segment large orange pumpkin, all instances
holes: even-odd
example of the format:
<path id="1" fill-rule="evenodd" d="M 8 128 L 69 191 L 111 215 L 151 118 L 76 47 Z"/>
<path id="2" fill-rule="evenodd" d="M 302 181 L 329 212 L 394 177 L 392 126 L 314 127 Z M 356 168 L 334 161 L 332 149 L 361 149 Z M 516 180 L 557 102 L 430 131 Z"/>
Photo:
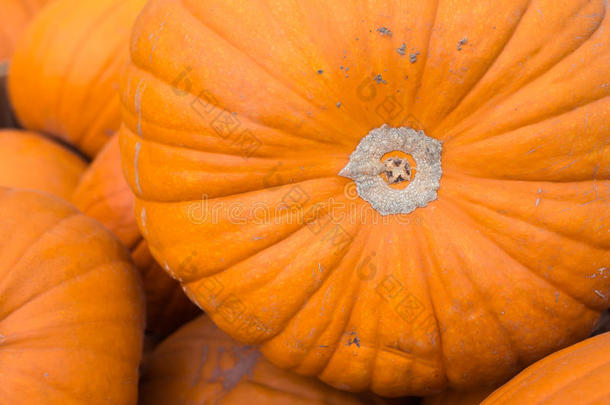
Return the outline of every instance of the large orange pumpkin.
<path id="1" fill-rule="evenodd" d="M 221 405 L 262 404 L 270 405 L 315 404 L 362 404 L 385 403 L 383 399 L 366 396 L 359 398 L 355 395 L 339 391 L 325 385 L 316 380 L 296 375 L 278 368 L 264 359 L 255 347 L 238 344 L 223 333 L 205 316 L 201 316 L 183 327 L 158 346 L 143 362 L 140 405 L 178 405 L 210 403 Z"/>
<path id="2" fill-rule="evenodd" d="M 9 58 L 12 54 L 15 45 L 30 19 L 50 0 L 3 0 L 0 3 L 0 62 Z"/>
<path id="3" fill-rule="evenodd" d="M 85 214 L 96 219 L 116 234 L 123 243 L 132 251 L 132 255 L 142 277 L 147 301 L 147 329 L 156 339 L 164 337 L 186 322 L 192 319 L 201 311 L 189 301 L 179 284 L 165 273 L 152 257 L 146 244 L 139 232 L 134 213 L 134 197 L 123 176 L 120 159 L 118 136 L 114 136 L 99 153 L 82 178 L 72 197 L 73 203 Z"/>
<path id="4" fill-rule="evenodd" d="M 610 332 L 593 337 L 557 352 L 530 366 L 497 390 L 480 404 L 485 405 L 519 405 L 523 404 L 540 405 L 578 404 L 582 405 L 605 404 L 610 403 L 610 387 L 608 383 L 610 379 Z"/>
<path id="5" fill-rule="evenodd" d="M 119 101 L 116 95 L 119 74 L 128 56 L 129 35 L 133 22 L 147 0 L 57 0 L 44 9 L 31 23 L 16 48 L 9 72 L 9 94 L 18 119 L 25 128 L 52 134 L 74 145 L 89 156 L 93 156 L 103 146 L 118 127 L 120 122 Z"/>
<path id="6" fill-rule="evenodd" d="M 60 145 L 38 134 L 32 132 L 15 130 L 0 130 L 0 186 L 40 190 L 54 194 L 65 199 L 70 198 L 86 167 L 85 161 L 75 153 Z"/>
<path id="7" fill-rule="evenodd" d="M 144 320 L 143 296 L 138 276 L 124 247 L 96 221 L 81 214 L 71 205 L 47 193 L 0 188 L 0 365 L 0 403 L 15 405 L 92 405 L 96 404 L 131 405 L 136 403 L 139 363 L 141 354 Z"/>
<path id="8" fill-rule="evenodd" d="M 608 209 L 610 165 L 610 64 L 609 17 L 604 0 L 461 2 L 371 0 L 366 2 L 206 0 L 151 0 L 137 21 L 132 35 L 131 62 L 121 86 L 124 126 L 121 132 L 121 151 L 128 181 L 136 196 L 136 218 L 154 256 L 221 328 L 239 341 L 259 344 L 270 361 L 301 374 L 316 375 L 334 386 L 353 391 L 371 390 L 382 395 L 433 394 L 448 386 L 462 389 L 501 382 L 544 355 L 588 336 L 601 312 L 609 306 L 610 220 Z"/>

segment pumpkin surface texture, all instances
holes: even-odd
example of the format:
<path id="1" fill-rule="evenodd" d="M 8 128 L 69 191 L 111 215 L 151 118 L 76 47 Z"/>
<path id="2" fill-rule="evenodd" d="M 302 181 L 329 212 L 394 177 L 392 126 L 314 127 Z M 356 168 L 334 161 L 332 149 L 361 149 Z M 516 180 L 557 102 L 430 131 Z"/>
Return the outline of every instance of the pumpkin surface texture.
<path id="1" fill-rule="evenodd" d="M 36 133 L 17 130 L 0 130 L 0 186 L 40 190 L 54 194 L 65 199 L 69 199 L 86 167 L 85 161 L 72 151 Z"/>
<path id="2" fill-rule="evenodd" d="M 57 0 L 44 9 L 31 23 L 16 48 L 9 72 L 9 93 L 17 117 L 23 126 L 29 129 L 52 134 L 75 146 L 88 156 L 94 156 L 118 128 L 120 123 L 119 101 L 117 97 L 118 76 L 128 57 L 129 35 L 132 25 L 145 0 Z"/>
<path id="3" fill-rule="evenodd" d="M 131 250 L 133 259 L 142 277 L 147 303 L 147 330 L 156 338 L 163 338 L 180 326 L 193 318 L 201 312 L 185 295 L 179 283 L 172 279 L 153 259 L 145 241 L 141 237 L 134 214 L 134 197 L 123 176 L 121 166 L 118 136 L 114 136 L 99 153 L 82 178 L 72 197 L 73 203 L 85 214 L 96 219 L 117 235 L 120 240 Z"/>
<path id="4" fill-rule="evenodd" d="M 256 348 L 239 344 L 222 332 L 204 315 L 186 325 L 159 345 L 144 361 L 141 389 L 141 405 L 186 405 L 208 403 L 220 405 L 263 404 L 273 405 L 312 404 L 383 404 L 387 402 L 382 399 L 371 397 L 359 398 L 353 394 L 339 391 L 313 379 L 292 374 L 277 367 L 265 360 Z"/>
<path id="5" fill-rule="evenodd" d="M 240 342 L 260 344 L 262 353 L 275 364 L 303 375 L 315 375 L 333 386 L 356 392 L 370 390 L 383 396 L 430 395 L 449 387 L 464 389 L 504 382 L 523 368 L 551 352 L 589 336 L 599 316 L 610 304 L 610 241 L 608 208 L 610 164 L 610 62 L 609 18 L 604 0 L 482 2 L 478 1 L 346 1 L 151 0 L 140 15 L 132 33 L 130 62 L 121 81 L 122 126 L 119 142 L 127 181 L 136 195 L 136 219 L 154 257 L 221 329 Z"/>
<path id="6" fill-rule="evenodd" d="M 533 405 L 544 404 L 548 405 L 579 404 L 585 405 L 606 404 L 610 402 L 610 387 L 608 383 L 610 379 L 610 333 L 604 333 L 576 344 L 553 354 L 533 364 L 497 390 L 480 404 L 485 405 L 498 405 L 503 404 L 512 405 L 529 404 Z"/>
<path id="7" fill-rule="evenodd" d="M 15 45 L 30 19 L 47 3 L 51 0 L 3 0 L 0 3 L 0 62 L 11 57 Z"/>
<path id="8" fill-rule="evenodd" d="M 83 215 L 71 205 L 47 193 L 0 188 L 0 357 L 0 403 L 14 405 L 135 404 L 137 396 L 138 370 L 141 355 L 144 320 L 143 298 L 140 281 L 125 249 L 116 238 L 96 221 Z"/>

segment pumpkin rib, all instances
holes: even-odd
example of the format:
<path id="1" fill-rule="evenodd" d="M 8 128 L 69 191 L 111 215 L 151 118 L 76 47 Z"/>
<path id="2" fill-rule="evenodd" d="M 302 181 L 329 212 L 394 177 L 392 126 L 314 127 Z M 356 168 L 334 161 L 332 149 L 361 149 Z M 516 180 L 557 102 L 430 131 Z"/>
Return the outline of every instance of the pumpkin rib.
<path id="1" fill-rule="evenodd" d="M 184 278 L 182 282 L 185 284 L 189 284 L 200 283 L 205 279 L 220 275 L 222 273 L 230 270 L 240 265 L 244 265 L 246 261 L 259 255 L 281 243 L 299 232 L 307 230 L 308 224 L 302 224 L 301 227 L 297 228 L 293 231 L 286 234 L 285 236 L 278 240 L 272 245 L 267 246 L 259 250 L 249 254 L 245 257 L 232 263 L 227 263 L 225 268 L 213 273 L 209 273 L 201 277 L 201 278 L 190 281 L 188 278 Z M 277 274 L 268 280 L 261 280 L 261 284 L 254 286 L 251 284 L 248 285 L 247 290 L 250 291 L 262 288 L 266 285 L 277 281 L 277 277 L 281 276 L 278 270 Z M 329 272 L 330 273 L 336 269 L 336 266 L 328 268 Z M 337 261 L 337 267 L 345 256 L 343 254 L 341 259 Z M 350 247 L 353 242 L 353 238 L 350 242 Z M 316 220 L 321 219 L 317 217 Z M 326 278 L 328 278 L 329 274 Z"/>
<path id="2" fill-rule="evenodd" d="M 554 390 L 545 393 L 547 400 L 551 399 L 558 396 L 561 398 L 565 392 L 576 392 L 590 376 L 600 375 L 604 372 L 607 372 L 610 368 L 608 362 L 607 362 L 593 366 L 590 370 L 583 374 L 573 376 L 571 379 L 564 381 L 562 386 L 556 386 Z M 607 393 L 602 393 L 600 398 L 607 398 Z M 593 400 L 591 403 L 595 403 Z"/>
<path id="3" fill-rule="evenodd" d="M 131 136 L 137 146 L 138 142 L 141 145 L 138 160 L 139 161 L 142 148 L 148 143 L 148 148 L 161 148 L 178 151 L 183 150 L 205 156 L 210 155 L 211 159 L 206 162 L 212 162 L 219 157 L 244 158 L 236 154 L 225 154 L 210 152 L 199 150 L 190 150 L 183 147 L 167 144 L 157 140 L 141 138 L 130 130 L 124 129 L 129 132 L 128 134 L 123 131 L 124 136 Z M 329 170 L 329 175 L 323 176 L 317 175 L 305 178 L 296 182 L 290 183 L 288 178 L 284 182 L 270 187 L 292 186 L 293 187 L 299 184 L 314 181 L 338 179 L 335 174 L 331 175 Z M 213 196 L 211 199 L 230 197 L 235 197 L 270 188 L 262 184 L 263 188 L 249 189 L 235 193 Z M 270 157 L 266 158 L 258 157 L 250 157 L 248 159 L 252 168 L 256 162 L 270 162 L 277 159 Z M 147 196 L 146 199 L 153 202 L 160 203 L 184 202 L 185 200 L 181 198 L 178 200 L 164 199 L 160 199 Z M 194 168 L 189 170 L 181 170 L 180 173 L 190 173 L 203 174 L 208 173 L 216 167 L 205 168 L 205 171 L 198 171 Z M 247 175 L 247 172 L 239 171 L 230 174 L 239 175 Z M 339 162 L 339 158 L 337 154 L 336 167 L 342 166 L 343 162 Z M 136 184 L 129 175 L 127 181 L 131 184 Z M 136 189 L 135 194 L 141 197 L 140 190 Z M 327 156 L 329 160 L 334 156 L 330 154 Z M 293 162 L 298 162 L 298 159 L 289 159 Z M 261 172 L 270 172 L 270 170 L 261 170 Z M 191 198 L 189 202 L 195 202 Z M 121 147 L 125 150 L 125 145 Z M 284 164 L 287 160 L 282 161 Z M 196 160 L 193 157 L 192 161 Z M 158 152 L 151 152 L 156 154 Z"/>
<path id="4" fill-rule="evenodd" d="M 432 130 L 442 126 L 453 111 L 460 107 L 469 94 L 484 77 L 492 67 L 492 66 L 501 55 L 508 44 L 512 39 L 525 15 L 530 8 L 532 1 L 528 0 L 527 8 L 521 16 L 519 21 L 509 39 L 504 45 L 501 50 L 485 72 L 466 94 L 461 98 L 459 103 L 446 114 L 446 116 L 436 124 L 431 127 Z M 531 77 L 525 82 L 521 84 L 521 88 L 533 82 L 545 74 L 571 54 L 575 52 L 592 37 L 602 24 L 603 18 L 601 17 L 595 30 L 591 31 L 589 37 L 583 41 L 576 47 L 572 49 L 561 57 L 556 59 L 554 63 L 545 69 L 541 70 L 538 74 Z M 581 4 L 581 7 L 575 10 L 572 15 L 566 16 L 566 18 L 572 17 L 580 11 L 595 1 L 593 0 L 588 3 Z M 469 115 L 463 117 L 462 120 L 465 120 L 476 113 L 480 108 L 485 107 L 485 104 L 481 104 L 478 109 L 472 110 Z M 507 94 L 504 99 L 496 100 L 496 104 L 500 104 L 513 94 Z M 446 140 L 449 141 L 454 138 L 451 138 Z M 604 7 L 604 14 L 606 11 Z M 457 134 L 456 137 L 460 137 Z"/>
<path id="5" fill-rule="evenodd" d="M 565 288 L 548 279 L 544 278 L 541 274 L 538 273 L 532 268 L 523 263 L 509 252 L 501 245 L 497 243 L 495 239 L 491 237 L 487 237 L 488 240 L 506 254 L 506 257 L 511 259 L 518 265 L 535 277 L 544 282 L 549 286 L 564 293 L 568 297 L 572 299 L 575 303 L 579 304 L 589 311 L 599 312 L 599 310 L 591 307 L 588 303 L 583 302 L 571 293 L 565 290 Z M 459 205 L 454 205 L 455 208 L 467 216 L 474 222 L 479 222 L 477 219 L 472 217 L 468 212 L 464 212 Z M 518 218 L 511 218 L 517 221 L 528 223 L 526 221 L 522 221 Z M 490 210 L 488 207 L 482 207 L 485 209 Z M 573 239 L 577 242 L 581 242 L 575 239 Z M 482 229 L 486 229 L 485 225 Z M 497 214 L 505 216 L 499 213 Z"/>
<path id="6" fill-rule="evenodd" d="M 290 85 L 276 75 L 263 65 L 254 57 L 220 34 L 221 33 L 201 19 L 199 15 L 190 8 L 184 1 L 180 0 L 178 3 L 194 18 L 204 27 L 221 39 L 233 49 L 237 51 L 247 59 L 255 66 L 276 82 L 280 84 L 292 93 L 296 95 L 310 107 L 319 112 L 323 112 L 323 109 L 315 105 L 303 94 L 297 91 L 294 86 Z M 341 133 L 340 129 L 331 127 L 333 133 Z M 348 142 L 345 146 L 351 146 Z"/>
<path id="7" fill-rule="evenodd" d="M 92 32 L 100 26 L 111 14 L 122 6 L 128 4 L 128 3 L 117 2 L 111 5 L 105 10 L 99 14 L 96 18 L 87 28 L 82 34 L 68 59 L 67 65 L 68 67 L 65 73 L 64 78 L 57 92 L 59 98 L 56 100 L 55 111 L 55 116 L 60 118 L 63 105 L 63 99 L 65 96 L 65 87 L 70 81 L 70 76 L 76 63 L 75 63 L 80 56 L 82 49 L 86 48 L 87 43 Z"/>
<path id="8" fill-rule="evenodd" d="M 550 233 L 554 234 L 575 242 L 585 244 L 595 249 L 603 250 L 609 247 L 603 241 L 594 239 L 590 240 L 579 235 L 574 235 L 558 229 L 554 229 L 549 226 L 552 224 L 544 223 L 535 223 L 533 222 L 535 218 L 520 217 L 515 214 L 512 215 L 507 212 L 500 212 L 482 202 L 469 197 L 467 194 L 463 193 L 458 197 L 450 198 L 446 198 L 447 201 L 452 203 L 461 209 L 460 210 L 476 222 L 480 223 L 485 228 L 487 227 L 471 215 L 469 211 L 463 208 L 464 203 L 460 203 L 463 200 L 470 204 L 482 208 L 482 209 L 511 219 L 525 223 L 529 225 L 544 229 Z M 562 201 L 558 199 L 545 198 L 548 200 Z M 600 200 L 607 200 L 610 196 Z M 578 203 L 581 205 L 588 204 L 586 203 Z M 597 198 L 591 201 L 598 201 Z"/>
<path id="9" fill-rule="evenodd" d="M 435 268 L 437 262 L 428 247 L 429 233 L 424 229 L 416 228 L 414 232 L 416 236 L 414 239 L 419 258 L 423 267 L 427 267 L 428 271 L 421 271 L 422 276 L 419 278 L 424 280 L 425 290 L 427 295 L 426 300 L 430 305 L 435 326 L 435 336 L 438 341 L 437 347 L 441 348 L 441 352 L 445 353 L 443 349 L 443 340 L 439 318 L 439 311 L 434 301 L 432 291 L 433 290 L 430 278 L 430 270 Z M 448 367 L 445 358 L 441 353 L 438 364 L 429 361 L 431 369 L 439 369 L 438 371 L 443 374 L 444 381 L 448 381 L 447 372 Z M 427 360 L 423 357 L 418 357 L 418 364 L 424 364 Z M 446 294 L 446 289 L 443 287 L 443 294 Z M 433 363 L 436 367 L 432 365 Z"/>
<path id="10" fill-rule="evenodd" d="M 329 268 L 328 274 L 325 279 L 311 296 L 313 298 L 325 287 L 325 295 L 329 292 L 329 287 L 327 284 L 332 282 L 332 275 L 346 259 L 352 249 L 347 249 L 345 253 L 336 263 L 336 265 Z M 346 330 L 346 327 L 350 320 L 351 313 L 355 304 L 354 299 L 348 300 L 346 295 L 354 296 L 360 288 L 360 283 L 355 290 L 346 291 L 343 295 L 337 298 L 339 300 L 346 300 L 352 303 L 349 310 L 349 314 L 345 316 L 345 320 L 342 327 L 337 328 L 340 330 Z M 326 324 L 324 329 L 320 330 L 315 340 L 304 357 L 313 355 L 312 350 L 320 345 L 320 340 L 328 330 L 329 326 L 334 322 L 331 321 Z M 329 366 L 333 356 L 329 356 L 318 368 L 318 373 L 323 373 Z M 297 315 L 305 309 L 308 303 L 304 302 L 302 306 L 290 317 L 290 322 L 294 322 Z M 336 340 L 328 346 L 338 347 L 343 337 L 343 333 L 336 335 Z M 354 259 L 350 257 L 350 262 L 359 263 L 361 258 L 360 252 L 356 252 Z M 300 367 L 300 363 L 288 369 L 297 372 Z M 342 279 L 351 278 L 353 282 L 354 275 L 346 272 L 347 276 Z M 361 243 L 365 243 L 369 235 L 364 235 L 365 240 Z M 337 319 L 336 312 L 334 312 L 333 320 Z M 354 242 L 360 233 L 353 237 Z M 274 338 L 270 338 L 269 342 Z"/>
<path id="11" fill-rule="evenodd" d="M 569 190 L 565 190 L 564 183 L 539 184 L 531 185 L 530 189 L 518 189 L 517 186 L 524 183 L 528 185 L 532 182 L 525 182 L 509 180 L 483 179 L 475 184 L 473 180 L 462 177 L 452 177 L 451 182 L 445 181 L 445 192 L 448 193 L 447 199 L 461 208 L 462 211 L 474 219 L 476 215 L 472 212 L 472 208 L 480 208 L 490 213 L 500 214 L 505 217 L 514 218 L 533 226 L 539 226 L 551 233 L 569 240 L 583 243 L 593 249 L 603 250 L 610 247 L 609 239 L 595 233 L 582 235 L 581 229 L 568 226 L 561 219 L 567 219 L 572 215 L 588 215 L 588 211 L 577 211 L 576 213 L 559 215 L 555 218 L 543 222 L 531 212 L 524 208 L 505 209 L 510 202 L 506 199 L 488 200 L 484 201 L 480 198 L 472 197 L 483 189 L 497 193 L 501 187 L 511 186 L 515 191 L 508 198 L 514 195 L 524 199 L 529 198 L 532 202 L 532 210 L 539 210 L 535 201 L 553 205 L 545 209 L 551 212 L 557 212 L 559 207 L 564 204 L 581 207 L 596 203 L 603 209 L 604 203 L 609 197 L 606 189 L 610 191 L 610 181 L 602 181 L 596 180 L 579 182 L 583 186 Z M 580 194 L 586 196 L 588 189 L 598 194 L 591 199 L 584 201 L 575 197 Z M 460 181 L 464 184 L 470 183 L 469 187 L 457 187 L 453 184 Z M 547 193 L 542 200 L 541 195 L 541 189 L 546 189 Z M 599 223 L 601 232 L 604 220 L 600 218 Z M 531 190 L 538 185 L 538 191 Z M 559 212 L 567 212 L 566 208 Z M 474 221 L 481 223 L 480 219 Z"/>
<path id="12" fill-rule="evenodd" d="M 415 88 L 412 99 L 417 101 L 419 94 L 420 90 L 423 83 L 423 76 L 425 75 L 428 56 L 430 53 L 430 47 L 432 43 L 433 33 L 437 23 L 440 1 L 441 0 L 435 0 L 435 8 L 434 17 L 430 24 L 429 34 L 428 39 L 428 43 L 423 54 L 423 66 L 421 69 L 422 75 Z"/>
<path id="13" fill-rule="evenodd" d="M 191 96 L 200 100 L 199 95 L 184 89 L 180 89 L 173 84 L 165 81 L 167 79 L 158 75 L 158 73 L 150 70 L 145 66 L 136 61 L 132 61 L 129 68 L 137 70 L 145 74 L 163 86 L 182 92 L 186 92 Z M 287 136 L 320 144 L 336 147 L 337 144 L 322 137 L 315 138 L 310 136 L 303 136 L 303 134 L 297 134 L 287 128 L 278 127 L 273 127 L 262 121 L 258 121 L 257 124 L 269 129 L 278 131 Z M 185 130 L 179 126 L 173 126 L 166 123 L 161 124 L 154 121 L 154 117 L 147 117 L 146 126 L 156 126 L 160 128 L 175 130 L 183 132 L 192 132 Z M 132 113 L 137 114 L 137 108 L 132 108 L 132 104 L 125 99 L 124 95 L 130 93 L 129 89 L 121 95 L 121 104 L 124 109 Z M 218 100 L 215 107 L 220 109 L 227 114 L 232 112 Z M 238 117 L 243 121 L 245 116 L 248 122 L 255 123 L 255 118 L 243 114 Z M 124 122 L 130 131 L 135 136 L 139 136 L 136 130 L 131 128 L 131 126 L 128 122 Z M 176 146 L 157 140 L 154 141 L 158 143 L 170 146 Z M 150 138 L 141 138 L 152 141 Z M 243 152 L 239 156 L 243 156 Z"/>
<path id="14" fill-rule="evenodd" d="M 42 233 L 32 240 L 32 241 L 20 255 L 16 256 L 17 260 L 8 267 L 11 271 L 20 264 L 23 257 L 33 250 L 41 240 L 49 234 L 56 229 L 64 222 L 70 220 L 70 219 L 79 215 L 78 213 L 71 213 L 69 216 L 63 217 L 57 221 L 52 225 L 46 228 Z M 10 189 L 9 192 L 18 195 L 16 189 Z M 7 194 L 0 194 L 0 197 L 5 198 Z"/>
<path id="15" fill-rule="evenodd" d="M 75 138 L 73 142 L 80 144 L 84 144 L 88 142 L 92 142 L 95 135 L 94 131 L 100 122 L 110 113 L 111 113 L 116 102 L 116 96 L 115 98 L 109 99 L 105 105 L 100 108 L 93 121 L 88 123 L 87 128 L 81 131 L 79 138 Z M 114 58 L 105 62 L 104 66 L 99 71 L 89 84 L 89 86 L 94 88 L 98 86 L 101 79 L 109 71 L 123 64 L 123 62 L 118 58 Z M 92 96 L 92 92 L 87 92 L 81 105 L 87 105 Z M 111 53 L 118 54 L 124 45 L 120 44 Z"/>
<path id="16" fill-rule="evenodd" d="M 596 103 L 609 97 L 610 96 L 605 95 L 598 98 L 587 100 L 585 103 L 572 106 L 567 109 L 559 111 L 554 111 L 549 115 L 541 117 L 539 121 L 528 122 L 515 127 L 508 128 L 502 132 L 478 139 L 462 145 L 468 146 L 488 141 L 491 139 L 501 136 L 505 136 L 511 134 L 513 131 L 522 129 L 531 126 L 538 125 L 544 122 L 558 117 L 562 115 L 567 114 Z M 454 137 L 446 141 L 450 142 L 459 139 L 459 134 Z"/>
<path id="17" fill-rule="evenodd" d="M 504 43 L 493 58 L 489 61 L 487 66 L 483 72 L 459 99 L 457 103 L 446 112 L 444 117 L 442 117 L 434 126 L 434 124 L 430 127 L 430 131 L 434 132 L 436 128 L 442 125 L 446 118 L 450 116 L 462 103 L 471 93 L 484 78 L 497 61 L 503 54 L 505 49 L 512 40 L 513 40 L 514 36 L 521 24 L 530 7 L 532 0 L 529 0 L 524 10 L 519 17 L 519 19 L 513 27 L 511 32 Z M 470 114 L 473 114 L 477 111 L 474 111 Z M 468 118 L 466 116 L 462 119 Z"/>
<path id="18" fill-rule="evenodd" d="M 482 209 L 491 212 L 493 211 L 494 213 L 503 217 L 507 217 L 514 220 L 525 224 L 530 227 L 533 227 L 534 225 L 525 220 L 502 213 L 493 210 L 488 207 L 482 206 L 484 205 L 479 205 Z M 571 241 L 585 245 L 590 246 L 587 242 L 568 235 L 563 235 L 559 232 L 549 229 L 543 228 L 549 233 L 553 233 L 563 237 L 569 241 Z M 482 224 L 483 229 L 488 229 L 481 221 L 474 217 L 467 211 L 466 211 L 458 204 L 456 208 L 463 212 L 475 222 Z M 605 246 L 598 247 L 593 245 L 594 250 L 605 250 Z M 493 237 L 488 236 L 489 239 L 495 242 Z M 499 246 L 502 250 L 506 251 L 503 246 Z M 510 256 L 512 257 L 509 252 L 505 252 Z M 538 229 L 543 229 L 539 227 Z M 514 258 L 516 259 L 518 263 L 518 259 Z"/>
<path id="19" fill-rule="evenodd" d="M 54 292 L 55 288 L 61 287 L 79 281 L 92 273 L 94 273 L 102 267 L 123 262 L 122 260 L 118 259 L 111 261 L 97 265 L 89 269 L 85 272 L 81 273 L 76 277 L 74 277 L 59 281 L 59 282 L 41 293 L 30 297 L 24 302 L 19 303 L 19 307 L 16 309 L 21 309 L 25 308 L 32 303 L 36 303 L 38 299 L 46 297 L 46 294 Z M 16 311 L 11 311 L 8 315 L 0 319 L 0 321 L 10 320 L 10 316 Z M 39 241 L 37 241 L 30 246 L 35 247 Z M 79 217 L 81 214 L 76 214 L 71 217 Z M 83 324 L 83 322 L 79 322 L 79 324 Z M 25 252 L 26 255 L 29 251 Z"/>
<path id="20" fill-rule="evenodd" d="M 220 39 L 227 44 L 239 54 L 251 62 L 262 72 L 269 77 L 296 96 L 309 107 L 318 112 L 323 113 L 324 109 L 319 106 L 314 105 L 305 95 L 295 91 L 294 87 L 288 84 L 263 65 L 255 58 L 235 44 L 230 41 L 221 34 L 216 27 L 212 27 L 202 19 L 203 16 L 199 15 L 190 8 L 183 0 L 177 2 L 189 16 L 199 23 L 199 26 L 204 28 L 215 35 L 215 37 Z M 319 129 L 324 133 L 342 134 L 341 128 L 337 127 L 329 126 L 328 123 L 324 123 L 324 128 Z M 341 136 L 335 138 L 335 142 L 327 141 L 325 137 L 319 138 L 321 142 L 327 142 L 336 145 L 337 142 L 344 143 L 343 146 L 351 148 L 351 144 Z M 254 120 L 254 117 L 246 115 L 249 119 Z M 132 61 L 133 65 L 137 65 L 138 61 Z M 314 133 L 309 135 L 315 136 Z M 194 93 L 193 95 L 197 97 Z"/>
<path id="21" fill-rule="evenodd" d="M 91 399 L 89 398 L 79 397 L 76 393 L 70 390 L 69 386 L 65 384 L 61 385 L 57 382 L 52 383 L 45 386 L 46 390 L 50 389 L 54 391 L 59 392 L 65 396 L 76 402 L 73 403 L 81 403 L 85 404 Z M 33 382 L 40 382 L 40 376 L 35 376 L 29 373 L 25 370 L 17 369 L 11 369 L 11 375 L 18 375 L 29 379 Z M 65 401 L 66 397 L 61 400 Z"/>
<path id="22" fill-rule="evenodd" d="M 582 96 L 582 101 L 578 102 L 567 102 L 563 105 L 553 109 L 554 110 L 540 116 L 529 119 L 522 119 L 522 121 L 514 120 L 511 125 L 507 125 L 498 132 L 491 131 L 480 137 L 480 139 L 474 138 L 477 140 L 490 139 L 490 138 L 532 125 L 541 123 L 545 121 L 571 112 L 581 107 L 583 107 L 608 97 L 606 94 L 598 98 L 586 97 Z M 530 86 L 535 84 L 537 80 L 528 83 L 502 101 L 507 104 L 509 99 Z M 565 57 L 545 73 L 550 73 L 555 69 L 559 69 L 560 63 L 567 63 L 566 60 L 570 57 L 575 57 L 573 53 Z M 465 133 L 469 131 L 469 127 L 451 135 L 450 139 L 460 138 Z M 539 79 L 544 78 L 545 74 L 536 78 Z M 604 25 L 600 24 L 597 31 Z M 586 40 L 583 44 L 587 44 Z"/>

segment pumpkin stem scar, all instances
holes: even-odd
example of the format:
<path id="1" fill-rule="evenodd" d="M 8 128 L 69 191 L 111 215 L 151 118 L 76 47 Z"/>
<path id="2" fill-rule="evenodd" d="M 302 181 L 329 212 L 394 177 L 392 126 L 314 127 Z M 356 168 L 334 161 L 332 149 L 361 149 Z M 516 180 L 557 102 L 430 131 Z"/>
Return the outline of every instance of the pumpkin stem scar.
<path id="1" fill-rule="evenodd" d="M 436 200 L 442 174 L 441 162 L 442 142 L 427 136 L 423 131 L 419 131 L 406 127 L 394 128 L 385 124 L 369 132 L 360 142 L 352 153 L 346 166 L 338 174 L 355 182 L 358 195 L 370 204 L 380 215 L 406 214 L 423 207 Z M 406 159 L 392 158 L 381 161 L 383 155 L 393 151 L 401 151 L 413 157 L 417 167 L 415 174 L 411 179 L 412 170 Z M 392 189 L 388 184 L 396 184 L 405 181 L 411 181 L 405 189 Z M 379 174 L 386 174 L 387 183 Z"/>

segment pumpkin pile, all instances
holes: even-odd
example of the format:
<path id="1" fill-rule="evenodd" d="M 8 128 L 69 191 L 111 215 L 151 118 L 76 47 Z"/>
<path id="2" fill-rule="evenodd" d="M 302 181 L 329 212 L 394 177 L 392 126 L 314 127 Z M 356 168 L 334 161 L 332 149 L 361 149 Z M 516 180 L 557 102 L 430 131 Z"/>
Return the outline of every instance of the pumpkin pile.
<path id="1" fill-rule="evenodd" d="M 406 1 L 96 0 L 6 0 L 0 6 L 0 73 L 6 96 L 0 111 L 0 403 L 23 404 L 191 405 L 196 404 L 593 404 L 610 402 L 610 216 L 610 11 L 605 0 Z"/>

